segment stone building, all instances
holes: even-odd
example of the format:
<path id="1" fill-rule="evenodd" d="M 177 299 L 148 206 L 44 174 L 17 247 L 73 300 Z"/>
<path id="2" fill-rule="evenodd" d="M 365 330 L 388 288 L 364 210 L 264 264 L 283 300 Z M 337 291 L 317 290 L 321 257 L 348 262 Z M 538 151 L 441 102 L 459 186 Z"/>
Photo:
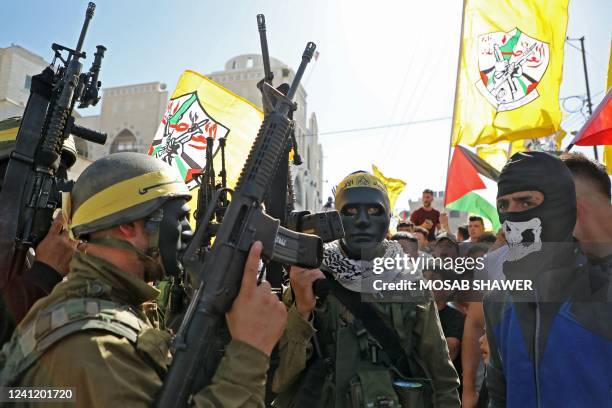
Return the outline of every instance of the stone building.
<path id="1" fill-rule="evenodd" d="M 32 76 L 40 73 L 48 64 L 43 58 L 22 47 L 14 45 L 4 48 L 0 48 L 0 120 L 15 116 L 21 116 L 25 108 L 29 95 L 30 87 Z"/>
<path id="2" fill-rule="evenodd" d="M 322 206 L 323 170 L 323 157 L 322 148 L 318 141 L 318 131 L 316 115 L 307 111 L 307 94 L 304 88 L 300 85 L 294 100 L 298 103 L 298 108 L 294 115 L 294 119 L 296 123 L 296 137 L 298 145 L 298 150 L 303 162 L 300 166 L 292 166 L 292 170 L 296 200 L 296 210 L 320 211 Z M 212 72 L 207 76 L 216 82 L 260 107 L 262 106 L 261 97 L 257 84 L 264 76 L 263 60 L 260 54 L 247 54 L 234 57 L 227 62 L 223 71 Z M 273 83 L 277 86 L 284 82 L 291 83 L 296 72 L 278 59 L 270 58 L 271 69 L 274 75 Z"/>
<path id="3" fill-rule="evenodd" d="M 75 138 L 75 142 L 82 162 L 78 164 L 79 172 L 90 162 L 108 154 L 121 151 L 133 151 L 145 153 L 153 138 L 165 109 L 169 96 L 165 84 L 158 82 L 103 88 L 99 115 L 89 116 L 81 116 L 77 110 L 72 111 L 77 124 L 108 134 L 106 145 L 99 145 Z M 49 64 L 41 57 L 18 45 L 12 45 L 5 48 L 0 48 L 0 120 L 10 117 L 22 115 L 27 102 L 32 76 L 38 74 Z"/>
<path id="4" fill-rule="evenodd" d="M 99 145 L 87 142 L 81 153 L 89 159 L 94 160 L 111 153 L 128 151 L 146 153 L 152 141 L 166 107 L 169 96 L 165 84 L 158 82 L 146 83 L 107 88 L 103 88 L 103 95 L 101 101 L 101 111 L 99 115 L 77 118 L 77 124 L 108 134 L 107 144 Z"/>
<path id="5" fill-rule="evenodd" d="M 107 143 L 102 146 L 74 138 L 81 159 L 73 175 L 77 175 L 92 161 L 111 153 L 125 151 L 146 152 L 152 141 L 170 96 L 165 84 L 158 82 L 103 88 L 99 104 L 100 114 L 82 117 L 75 108 L 76 124 L 108 134 Z M 294 115 L 296 126 L 296 137 L 303 164 L 292 168 L 297 210 L 319 211 L 322 206 L 323 169 L 322 164 L 323 155 L 321 146 L 318 142 L 318 131 L 316 115 L 307 111 L 307 93 L 301 85 L 295 97 L 298 107 Z M 43 58 L 18 45 L 0 48 L 0 120 L 13 116 L 21 116 L 26 106 L 32 76 L 40 73 L 49 63 Z M 226 63 L 225 70 L 208 74 L 210 78 L 239 95 L 261 107 L 261 95 L 256 85 L 264 76 L 261 56 L 254 54 L 236 56 Z M 285 82 L 291 83 L 295 74 L 293 70 L 279 60 L 271 58 L 271 67 L 276 85 Z M 100 79 L 104 82 L 103 72 Z"/>

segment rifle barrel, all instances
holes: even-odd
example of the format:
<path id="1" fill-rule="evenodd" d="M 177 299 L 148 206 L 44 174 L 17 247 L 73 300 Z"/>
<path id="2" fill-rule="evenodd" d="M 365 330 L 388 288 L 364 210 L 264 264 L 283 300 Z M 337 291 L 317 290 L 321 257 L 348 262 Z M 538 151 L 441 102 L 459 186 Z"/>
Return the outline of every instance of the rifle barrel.
<path id="1" fill-rule="evenodd" d="M 262 53 L 262 57 L 264 68 L 265 81 L 271 83 L 273 79 L 273 74 L 271 70 L 267 38 L 266 29 L 265 16 L 262 14 L 257 14 L 257 20 L 259 33 Z"/>
<path id="2" fill-rule="evenodd" d="M 95 8 L 95 3 L 89 2 L 86 12 L 85 20 L 81 31 L 75 52 L 75 57 L 79 59 L 83 44 L 88 28 L 90 22 L 93 17 Z"/>

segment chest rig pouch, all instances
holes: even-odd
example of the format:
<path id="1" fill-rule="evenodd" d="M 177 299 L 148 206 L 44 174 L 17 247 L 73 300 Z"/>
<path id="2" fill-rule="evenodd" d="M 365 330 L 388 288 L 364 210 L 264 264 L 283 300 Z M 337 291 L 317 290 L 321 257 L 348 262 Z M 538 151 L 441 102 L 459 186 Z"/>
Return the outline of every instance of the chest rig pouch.
<path id="1" fill-rule="evenodd" d="M 153 328 L 128 307 L 111 301 L 94 298 L 75 298 L 63 301 L 41 311 L 33 321 L 14 334 L 13 338 L 0 350 L 0 386 L 11 386 L 17 384 L 23 375 L 49 348 L 65 338 L 75 333 L 91 330 L 102 331 L 127 339 L 141 356 L 155 369 L 158 374 L 162 375 L 169 362 L 168 344 L 169 334 Z"/>
<path id="2" fill-rule="evenodd" d="M 335 362 L 334 371 L 335 406 L 360 407 L 430 407 L 431 383 L 414 358 L 415 348 L 413 343 L 412 334 L 416 319 L 417 303 L 398 303 L 376 304 L 361 302 L 360 295 L 344 288 L 332 276 L 326 276 L 330 283 L 333 297 L 329 297 L 325 303 L 325 310 L 320 312 L 320 325 L 316 325 L 317 315 L 315 313 L 315 324 L 327 346 L 322 348 L 331 355 L 331 359 Z"/>

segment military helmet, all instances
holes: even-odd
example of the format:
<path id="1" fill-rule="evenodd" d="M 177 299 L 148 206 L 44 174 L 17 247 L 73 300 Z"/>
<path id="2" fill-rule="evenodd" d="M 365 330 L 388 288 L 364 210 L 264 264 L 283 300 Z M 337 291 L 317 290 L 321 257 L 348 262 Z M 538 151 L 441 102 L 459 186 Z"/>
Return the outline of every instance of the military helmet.
<path id="1" fill-rule="evenodd" d="M 191 195 L 187 187 L 176 171 L 163 161 L 144 154 L 129 152 L 122 152 L 109 155 L 96 161 L 86 168 L 75 183 L 70 196 L 71 231 L 75 237 L 111 228 L 118 225 L 145 218 L 150 215 L 170 199 L 182 197 L 189 199 Z"/>

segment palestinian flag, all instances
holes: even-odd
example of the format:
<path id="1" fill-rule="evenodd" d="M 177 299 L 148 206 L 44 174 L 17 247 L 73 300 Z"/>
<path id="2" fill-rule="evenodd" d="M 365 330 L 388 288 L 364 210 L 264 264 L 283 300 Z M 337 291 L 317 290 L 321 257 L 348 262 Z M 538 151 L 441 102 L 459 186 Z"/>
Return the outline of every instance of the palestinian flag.
<path id="1" fill-rule="evenodd" d="M 572 143 L 574 145 L 586 146 L 597 145 L 612 145 L 612 89 L 610 89 L 605 97 L 578 133 Z"/>
<path id="2" fill-rule="evenodd" d="M 490 220 L 495 232 L 500 226 L 496 205 L 497 181 L 501 173 L 474 153 L 462 146 L 456 145 L 454 151 L 447 177 L 447 182 L 445 196 L 445 206 L 451 209 L 479 215 Z"/>

